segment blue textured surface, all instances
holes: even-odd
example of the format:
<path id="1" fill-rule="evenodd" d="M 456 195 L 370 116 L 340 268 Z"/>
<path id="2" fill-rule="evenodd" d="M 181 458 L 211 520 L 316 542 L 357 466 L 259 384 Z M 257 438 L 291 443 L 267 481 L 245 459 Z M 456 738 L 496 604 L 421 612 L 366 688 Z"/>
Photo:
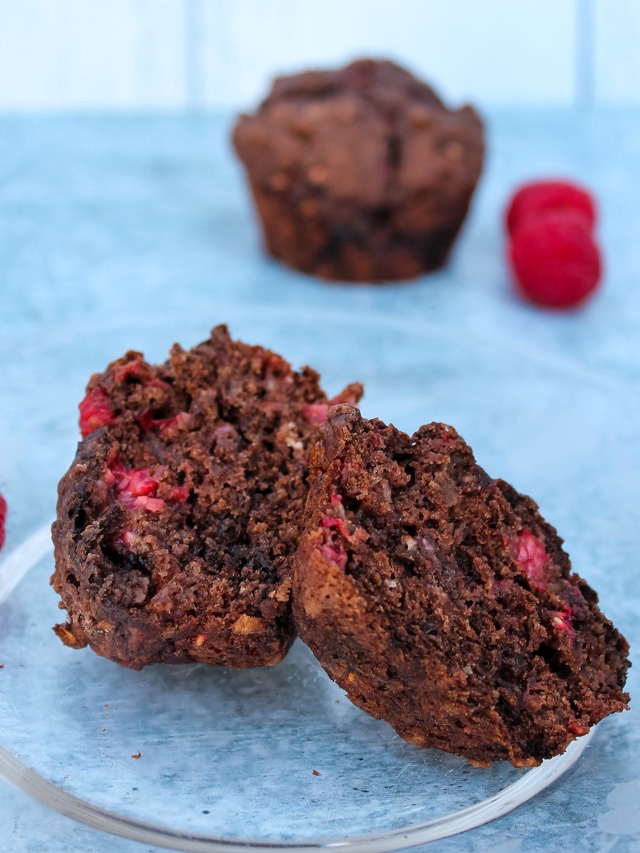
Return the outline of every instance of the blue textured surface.
<path id="1" fill-rule="evenodd" d="M 488 166 L 471 215 L 447 270 L 414 283 L 379 287 L 330 285 L 290 272 L 264 258 L 240 172 L 229 153 L 226 118 L 0 119 L 0 486 L 9 503 L 8 550 L 53 515 L 56 483 L 73 455 L 77 432 L 75 410 L 88 375 L 128 348 L 142 348 L 151 359 L 161 359 L 174 339 L 190 345 L 205 337 L 212 324 L 228 321 L 234 336 L 278 347 L 295 364 L 313 359 L 331 390 L 354 378 L 364 378 L 369 390 L 363 409 L 410 429 L 432 416 L 450 419 L 471 442 L 484 466 L 533 494 L 566 539 L 576 567 L 599 590 L 603 608 L 632 642 L 632 659 L 640 641 L 640 587 L 637 544 L 640 516 L 640 280 L 639 203 L 640 114 L 627 112 L 568 113 L 523 111 L 491 114 Z M 507 852 L 559 849 L 622 852 L 640 850 L 640 725 L 636 710 L 605 721 L 575 770 L 549 790 L 505 819 L 429 849 Z M 547 174 L 571 176 L 590 184 L 601 202 L 600 240 L 606 254 L 605 287 L 589 305 L 576 313 L 556 314 L 530 308 L 512 295 L 503 261 L 502 207 L 517 181 Z M 94 833 L 46 810 L 0 779 L 1 848 L 11 851 L 139 851 L 147 847 Z M 632 697 L 638 693 L 639 673 L 633 669 L 628 683 Z M 493 372 L 496 385 L 482 385 Z"/>

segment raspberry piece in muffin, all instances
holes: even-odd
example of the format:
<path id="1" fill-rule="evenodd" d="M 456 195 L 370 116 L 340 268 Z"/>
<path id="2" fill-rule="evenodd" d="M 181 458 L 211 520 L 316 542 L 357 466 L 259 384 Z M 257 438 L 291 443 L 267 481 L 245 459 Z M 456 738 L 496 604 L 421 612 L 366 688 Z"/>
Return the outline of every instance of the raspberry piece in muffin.
<path id="1" fill-rule="evenodd" d="M 6 501 L 0 492 L 0 550 L 3 546 L 5 541 L 5 526 L 7 511 L 7 506 Z"/>

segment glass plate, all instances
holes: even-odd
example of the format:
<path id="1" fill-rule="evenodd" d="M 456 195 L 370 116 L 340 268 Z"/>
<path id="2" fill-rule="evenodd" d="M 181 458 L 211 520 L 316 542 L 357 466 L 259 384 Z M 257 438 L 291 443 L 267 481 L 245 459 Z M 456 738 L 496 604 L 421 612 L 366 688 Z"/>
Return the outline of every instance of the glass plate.
<path id="1" fill-rule="evenodd" d="M 386 724 L 364 715 L 324 673 L 307 648 L 298 640 L 286 660 L 274 668 L 247 671 L 201 666 L 155 666 L 138 673 L 120 668 L 85 649 L 79 652 L 66 648 L 54 638 L 50 628 L 60 617 L 55 594 L 46 586 L 53 567 L 48 527 L 35 534 L 0 564 L 0 661 L 3 665 L 0 698 L 0 773 L 50 807 L 89 826 L 139 841 L 186 851 L 226 851 L 242 846 L 287 851 L 339 845 L 353 851 L 391 851 L 455 835 L 502 816 L 539 793 L 575 763 L 591 736 L 575 741 L 565 753 L 530 771 L 518 770 L 503 762 L 488 769 L 474 768 L 461 758 L 405 744 Z"/>
<path id="2" fill-rule="evenodd" d="M 286 852 L 334 845 L 365 853 L 396 850 L 455 835 L 506 814 L 551 784 L 578 759 L 592 735 L 579 739 L 562 755 L 528 772 L 500 762 L 489 769 L 474 768 L 461 758 L 408 745 L 386 724 L 366 716 L 329 680 L 306 647 L 297 641 L 287 659 L 275 668 L 247 671 L 198 666 L 154 666 L 136 674 L 91 653 L 64 648 L 50 628 L 63 617 L 48 582 L 53 566 L 48 530 L 40 530 L 0 563 L 0 773 L 55 810 L 96 828 L 139 841 L 186 851 L 226 851 L 246 846 Z M 470 337 L 465 329 L 373 314 L 305 313 L 300 305 L 297 311 L 228 309 L 224 318 L 234 337 L 275 348 L 296 365 L 308 363 L 320 370 L 330 394 L 356 378 L 366 383 L 362 409 L 410 432 L 431 419 L 454 424 L 471 444 L 481 465 L 533 496 L 567 539 L 577 569 L 597 586 L 606 557 L 591 541 L 607 542 L 595 522 L 585 528 L 583 515 L 595 501 L 600 508 L 612 505 L 610 489 L 635 488 L 620 450 L 637 419 L 632 394 L 574 363 L 555 361 L 547 352 Z M 189 346 L 206 337 L 208 327 L 191 314 L 189 318 L 158 318 L 133 331 L 129 325 L 91 331 L 70 342 L 54 331 L 42 342 L 39 356 L 58 363 L 65 347 L 83 358 L 65 357 L 66 371 L 44 405 L 40 399 L 33 418 L 46 411 L 50 456 L 69 462 L 77 433 L 75 406 L 87 376 L 130 347 L 143 350 L 153 362 L 163 358 L 174 338 Z"/>

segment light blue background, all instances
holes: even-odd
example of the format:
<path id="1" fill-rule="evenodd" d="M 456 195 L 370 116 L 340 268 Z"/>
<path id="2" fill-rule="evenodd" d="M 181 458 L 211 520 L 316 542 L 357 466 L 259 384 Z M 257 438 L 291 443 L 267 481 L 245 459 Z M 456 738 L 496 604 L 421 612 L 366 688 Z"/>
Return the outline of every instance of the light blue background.
<path id="1" fill-rule="evenodd" d="M 0 111 L 30 110 L 195 109 L 250 104 L 263 93 L 272 74 L 312 65 L 332 65 L 363 54 L 389 55 L 409 65 L 454 101 L 472 99 L 482 106 L 513 104 L 566 105 L 640 103 L 640 0 L 385 0 L 0 0 Z"/>

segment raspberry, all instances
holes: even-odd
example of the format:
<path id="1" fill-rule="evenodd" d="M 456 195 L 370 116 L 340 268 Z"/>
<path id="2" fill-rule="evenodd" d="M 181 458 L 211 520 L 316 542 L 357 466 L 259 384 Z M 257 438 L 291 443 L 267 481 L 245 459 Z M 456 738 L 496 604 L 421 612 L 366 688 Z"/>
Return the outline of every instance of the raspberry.
<path id="1" fill-rule="evenodd" d="M 515 278 L 523 295 L 531 301 L 540 305 L 555 308 L 566 308 L 576 306 L 583 302 L 595 291 L 601 276 L 601 261 L 599 251 L 581 216 L 574 213 L 565 211 L 549 213 L 537 219 L 527 219 L 513 235 L 509 249 L 510 260 Z"/>
<path id="2" fill-rule="evenodd" d="M 102 426 L 112 425 L 115 421 L 115 417 L 111 409 L 109 397 L 105 389 L 100 386 L 99 385 L 85 396 L 79 405 L 80 417 L 80 429 L 82 437 L 85 438 L 95 430 Z"/>
<path id="3" fill-rule="evenodd" d="M 333 563 L 344 571 L 348 561 L 348 555 L 342 543 L 336 539 L 330 538 L 319 546 L 320 552 L 325 559 Z"/>
<path id="4" fill-rule="evenodd" d="M 365 530 L 355 525 L 349 525 L 345 519 L 336 516 L 324 515 L 321 520 L 321 527 L 330 529 L 335 528 L 349 543 L 356 544 L 362 541 L 366 541 L 369 537 Z"/>
<path id="5" fill-rule="evenodd" d="M 329 407 L 329 403 L 317 403 L 315 404 L 308 404 L 304 409 L 302 413 L 306 422 L 310 424 L 320 424 L 326 421 L 327 414 Z"/>
<path id="6" fill-rule="evenodd" d="M 0 493 L 0 550 L 3 546 L 5 541 L 5 523 L 7 512 L 7 506 L 6 501 Z"/>
<path id="7" fill-rule="evenodd" d="M 524 572 L 535 589 L 544 590 L 548 584 L 546 568 L 550 558 L 542 541 L 527 529 L 523 529 L 519 535 L 508 544 L 513 558 Z"/>
<path id="8" fill-rule="evenodd" d="M 144 509 L 150 512 L 161 512 L 165 507 L 167 501 L 172 504 L 179 504 L 184 503 L 190 498 L 190 489 L 186 486 L 171 486 L 160 482 L 164 469 L 161 465 L 152 470 L 143 467 L 128 468 L 117 459 L 113 459 L 108 463 L 105 478 L 106 484 L 115 488 L 117 499 L 127 508 Z M 125 540 L 126 547 L 131 547 L 129 543 Z"/>
<path id="9" fill-rule="evenodd" d="M 109 466 L 109 471 L 116 489 L 117 496 L 124 506 L 132 508 L 141 508 L 151 512 L 158 512 L 165 508 L 165 501 L 155 497 L 159 483 L 148 468 L 128 468 L 120 462 L 112 462 Z"/>
<path id="10" fill-rule="evenodd" d="M 190 496 L 190 489 L 185 486 L 174 486 L 169 490 L 167 497 L 168 500 L 174 503 L 185 503 Z"/>
<path id="11" fill-rule="evenodd" d="M 583 219 L 586 229 L 591 233 L 595 224 L 597 214 L 595 201 L 587 190 L 572 183 L 561 181 L 537 181 L 522 186 L 513 195 L 506 213 L 506 228 L 510 236 L 531 220 L 543 217 L 552 212 L 572 211 Z"/>

